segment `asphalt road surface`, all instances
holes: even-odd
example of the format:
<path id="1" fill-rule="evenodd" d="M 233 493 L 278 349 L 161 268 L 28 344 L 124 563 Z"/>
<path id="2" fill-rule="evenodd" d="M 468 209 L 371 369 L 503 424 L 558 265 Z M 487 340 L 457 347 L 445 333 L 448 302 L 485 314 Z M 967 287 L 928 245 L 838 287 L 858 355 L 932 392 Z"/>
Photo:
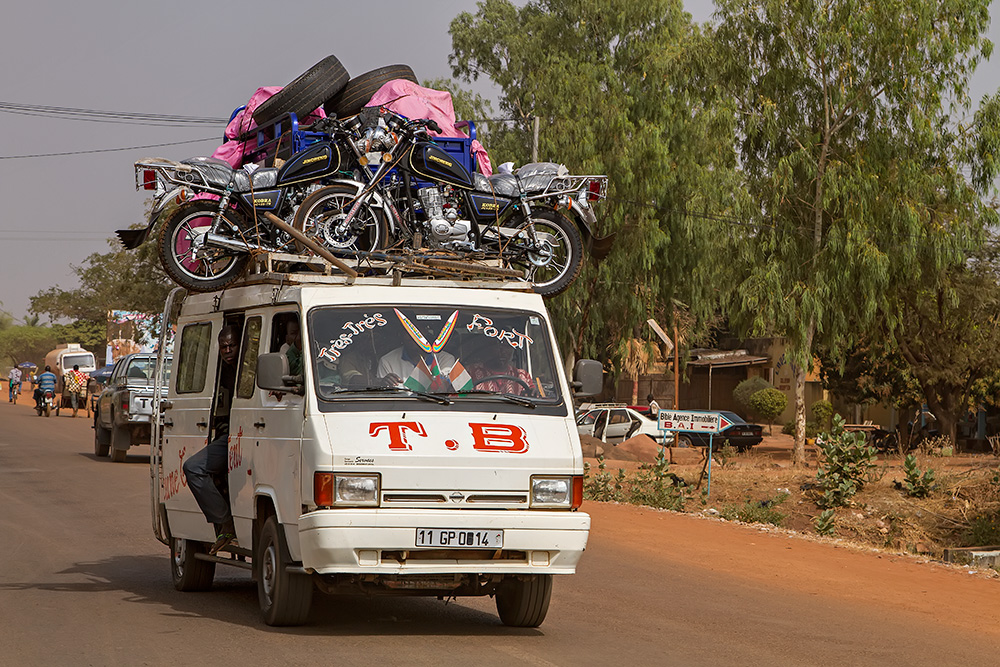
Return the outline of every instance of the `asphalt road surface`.
<path id="1" fill-rule="evenodd" d="M 548 618 L 539 629 L 511 629 L 499 624 L 491 598 L 464 599 L 446 604 L 435 599 L 316 596 L 308 626 L 273 630 L 259 620 L 255 587 L 246 571 L 218 567 L 214 591 L 182 594 L 172 588 L 167 549 L 153 538 L 149 508 L 148 448 L 135 448 L 125 464 L 93 457 L 92 431 L 86 417 L 38 417 L 24 401 L 0 407 L 0 665 L 181 665 L 185 664 L 320 665 L 918 665 L 997 664 L 1000 645 L 1000 581 L 960 570 L 844 548 L 690 516 L 593 503 L 584 508 L 595 518 L 590 544 L 576 576 L 557 578 Z"/>

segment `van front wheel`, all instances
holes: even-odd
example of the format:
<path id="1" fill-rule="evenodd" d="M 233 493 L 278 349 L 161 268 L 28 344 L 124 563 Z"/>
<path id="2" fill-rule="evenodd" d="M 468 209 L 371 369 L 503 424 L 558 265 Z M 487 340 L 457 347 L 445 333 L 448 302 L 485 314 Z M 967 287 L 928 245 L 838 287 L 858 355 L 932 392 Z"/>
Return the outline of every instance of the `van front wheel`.
<path id="1" fill-rule="evenodd" d="M 539 627 L 546 617 L 550 601 L 553 581 L 551 575 L 529 575 L 506 578 L 501 584 L 496 593 L 496 604 L 499 617 L 505 625 L 515 627 Z"/>
<path id="2" fill-rule="evenodd" d="M 288 573 L 287 568 L 290 560 L 282 529 L 275 516 L 269 516 L 261 532 L 255 559 L 258 564 L 258 593 L 260 607 L 264 622 L 271 626 L 288 626 L 301 625 L 307 620 L 311 604 L 313 589 L 312 579 L 307 575 Z"/>

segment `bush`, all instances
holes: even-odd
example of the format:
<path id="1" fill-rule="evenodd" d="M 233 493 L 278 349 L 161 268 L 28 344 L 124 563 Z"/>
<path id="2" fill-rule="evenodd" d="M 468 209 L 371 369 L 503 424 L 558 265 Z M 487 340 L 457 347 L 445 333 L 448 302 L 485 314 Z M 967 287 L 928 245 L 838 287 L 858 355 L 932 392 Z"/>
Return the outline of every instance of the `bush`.
<path id="1" fill-rule="evenodd" d="M 733 391 L 733 398 L 737 405 L 745 412 L 747 417 L 751 416 L 752 410 L 750 403 L 750 399 L 755 393 L 764 389 L 773 388 L 771 384 L 759 376 L 755 376 L 740 382 Z"/>
<path id="2" fill-rule="evenodd" d="M 815 437 L 819 431 L 815 422 L 811 421 L 807 421 L 806 426 L 806 437 L 811 438 Z M 794 436 L 795 430 L 795 422 L 792 420 L 783 425 L 782 430 L 783 434 Z"/>
<path id="3" fill-rule="evenodd" d="M 736 520 L 748 523 L 762 523 L 780 526 L 787 515 L 775 509 L 788 498 L 787 494 L 781 493 L 773 499 L 756 502 L 748 500 L 740 505 L 730 505 L 723 508 L 719 514 L 726 520 Z"/>
<path id="4" fill-rule="evenodd" d="M 821 400 L 814 403 L 810 408 L 816 424 L 819 429 L 827 433 L 831 428 L 831 421 L 833 414 L 833 408 L 831 403 L 826 400 Z"/>
<path id="5" fill-rule="evenodd" d="M 824 462 L 817 471 L 818 486 L 821 494 L 816 503 L 822 508 L 831 508 L 843 506 L 871 480 L 876 469 L 877 449 L 866 444 L 865 434 L 845 431 L 843 418 L 837 415 L 833 418 L 831 433 L 818 436 L 817 441 Z"/>
<path id="6" fill-rule="evenodd" d="M 751 409 L 757 416 L 768 423 L 770 436 L 772 430 L 773 420 L 783 412 L 787 406 L 787 396 L 779 390 L 772 387 L 760 390 L 752 395 L 749 400 Z"/>
<path id="7" fill-rule="evenodd" d="M 935 475 L 934 470 L 930 468 L 921 475 L 921 472 L 917 465 L 915 454 L 908 454 L 904 461 L 904 471 L 906 476 L 903 485 L 909 497 L 924 498 L 928 496 L 937 486 L 934 481 Z"/>

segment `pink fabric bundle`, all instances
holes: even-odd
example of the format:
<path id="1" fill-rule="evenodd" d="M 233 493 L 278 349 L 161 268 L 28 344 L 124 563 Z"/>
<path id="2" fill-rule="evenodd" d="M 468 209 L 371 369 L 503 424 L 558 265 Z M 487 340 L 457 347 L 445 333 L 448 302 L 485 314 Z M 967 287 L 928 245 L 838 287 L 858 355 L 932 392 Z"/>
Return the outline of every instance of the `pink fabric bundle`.
<path id="1" fill-rule="evenodd" d="M 234 141 L 240 136 L 257 127 L 256 123 L 252 117 L 253 112 L 259 105 L 282 89 L 282 87 L 260 87 L 251 97 L 244 108 L 231 120 L 226 129 L 225 136 L 230 140 L 223 143 L 210 157 L 226 160 L 233 168 L 238 168 L 244 164 L 244 156 L 249 151 L 253 151 L 256 147 L 256 138 L 246 141 Z M 299 119 L 300 124 L 306 125 L 326 116 L 324 109 L 320 107 L 304 118 Z"/>
<path id="2" fill-rule="evenodd" d="M 445 91 L 439 91 L 422 87 L 408 80 L 398 79 L 387 82 L 372 97 L 367 106 L 383 106 L 410 119 L 423 119 L 434 120 L 443 130 L 438 136 L 449 138 L 469 138 L 462 130 L 456 127 L 456 119 L 451 94 Z M 473 140 L 471 149 L 476 158 L 479 171 L 488 177 L 493 173 L 491 163 L 485 149 L 477 140 Z"/>

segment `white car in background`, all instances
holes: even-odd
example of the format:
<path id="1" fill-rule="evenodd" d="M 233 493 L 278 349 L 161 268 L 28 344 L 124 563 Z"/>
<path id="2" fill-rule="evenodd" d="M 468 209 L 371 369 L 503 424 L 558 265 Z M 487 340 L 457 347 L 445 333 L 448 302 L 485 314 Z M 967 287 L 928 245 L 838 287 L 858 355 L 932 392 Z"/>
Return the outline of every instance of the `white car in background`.
<path id="1" fill-rule="evenodd" d="M 657 421 L 641 414 L 623 404 L 594 404 L 580 414 L 577 419 L 577 428 L 580 435 L 592 436 L 605 442 L 618 443 L 640 434 L 646 434 L 658 443 L 664 442 L 664 435 L 658 430 Z"/>

